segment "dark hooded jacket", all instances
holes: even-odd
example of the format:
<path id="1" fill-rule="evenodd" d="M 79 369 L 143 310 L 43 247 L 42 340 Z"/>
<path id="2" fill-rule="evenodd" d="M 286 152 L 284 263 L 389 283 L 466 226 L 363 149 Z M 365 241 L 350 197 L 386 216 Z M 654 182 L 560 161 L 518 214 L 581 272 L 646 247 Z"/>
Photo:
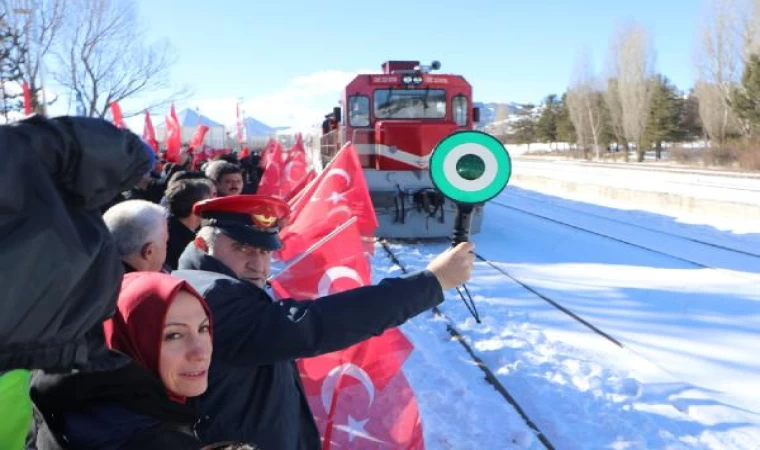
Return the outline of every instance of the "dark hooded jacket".
<path id="1" fill-rule="evenodd" d="M 282 300 L 274 302 L 267 292 L 247 281 L 237 279 L 232 271 L 216 259 L 190 244 L 180 258 L 179 267 L 171 276 L 187 280 L 208 302 L 214 318 L 214 347 L 207 391 L 196 399 L 205 420 L 198 428 L 198 435 L 205 442 L 233 439 L 254 442 L 263 449 L 292 450 L 317 450 L 321 448 L 320 436 L 302 385 L 295 359 L 314 356 L 342 349 L 380 334 L 386 330 L 400 325 L 410 318 L 439 304 L 444 298 L 440 283 L 431 272 L 425 271 L 402 277 L 383 280 L 376 286 L 368 286 L 309 301 Z"/>
<path id="2" fill-rule="evenodd" d="M 120 192 L 130 188 L 150 169 L 152 162 L 145 145 L 137 135 L 118 128 L 104 120 L 75 117 L 48 118 L 33 116 L 25 120 L 0 128 L 0 255 L 0 372 L 16 368 L 43 369 L 50 371 L 88 370 L 88 363 L 105 350 L 101 323 L 113 313 L 122 274 L 122 269 L 117 250 L 101 217 L 100 209 Z"/>
<path id="3" fill-rule="evenodd" d="M 109 371 L 67 374 L 51 374 L 37 373 L 32 380 L 31 398 L 34 402 L 37 421 L 36 439 L 30 447 L 39 450 L 157 450 L 162 449 L 197 450 L 202 447 L 194 435 L 193 428 L 198 419 L 196 412 L 190 408 L 169 399 L 163 385 L 157 377 L 135 362 L 130 361 L 119 369 Z"/>
<path id="4" fill-rule="evenodd" d="M 167 312 L 179 291 L 184 290 L 195 296 L 210 319 L 210 312 L 203 299 L 185 282 L 157 272 L 135 272 L 124 276 L 115 315 L 104 324 L 106 342 L 111 349 L 122 352 L 134 360 L 115 370 L 59 375 L 38 374 L 32 381 L 31 395 L 37 410 L 44 420 L 36 437 L 36 450 L 86 449 L 105 450 L 200 449 L 201 445 L 192 428 L 199 417 L 193 409 L 185 405 L 186 398 L 167 391 L 160 379 L 159 364 Z M 124 357 L 114 353 L 113 358 Z"/>

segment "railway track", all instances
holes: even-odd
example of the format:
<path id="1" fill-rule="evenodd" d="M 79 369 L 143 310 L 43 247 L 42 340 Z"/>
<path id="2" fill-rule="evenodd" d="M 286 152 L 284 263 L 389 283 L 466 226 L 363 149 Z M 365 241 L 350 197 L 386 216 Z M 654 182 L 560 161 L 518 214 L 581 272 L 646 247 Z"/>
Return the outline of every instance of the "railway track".
<path id="1" fill-rule="evenodd" d="M 458 331 L 453 321 L 443 312 L 438 307 L 434 307 L 432 311 L 435 316 L 445 320 L 447 331 L 455 341 L 459 342 L 472 359 L 484 374 L 486 380 L 518 413 L 535 434 L 537 438 L 544 446 L 548 450 L 555 450 L 556 447 L 550 442 L 548 438 L 539 428 L 535 422 L 528 417 L 525 411 L 506 388 L 499 380 L 494 373 L 475 352 L 467 342 L 462 333 Z M 391 261 L 400 268 L 403 273 L 409 273 L 408 269 L 404 263 L 400 260 L 390 247 L 387 241 L 381 239 L 379 242 Z"/>
<path id="2" fill-rule="evenodd" d="M 633 357 L 638 358 L 656 367 L 664 373 L 671 373 L 668 369 L 649 359 L 634 349 L 626 346 L 613 336 L 596 326 L 588 320 L 564 306 L 558 301 L 544 294 L 536 288 L 514 276 L 506 269 L 495 263 L 482 254 L 474 252 L 476 259 L 485 264 L 532 294 L 537 298 L 547 303 L 557 310 L 585 327 L 604 340 L 615 345 L 615 347 Z M 436 306 L 432 311 L 436 317 L 445 320 L 447 331 L 453 339 L 460 343 L 473 361 L 483 372 L 486 380 L 518 413 L 535 434 L 544 447 L 550 450 L 555 448 L 549 439 L 539 427 L 527 414 L 523 408 L 487 365 L 476 353 L 458 329 L 453 320 Z M 378 240 L 390 260 L 405 273 L 409 271 L 390 246 L 388 240 Z"/>
<path id="3" fill-rule="evenodd" d="M 672 237 L 681 240 L 699 244 L 737 254 L 748 256 L 756 258 L 760 258 L 760 252 L 756 253 L 699 239 L 685 236 L 641 225 L 633 222 L 616 219 L 604 215 L 588 212 L 583 210 L 556 204 L 552 204 L 552 208 L 561 209 L 582 215 L 586 217 L 594 217 L 609 222 L 616 223 L 655 233 Z M 488 203 L 503 207 L 517 210 L 528 213 L 526 209 L 518 208 L 495 200 Z M 534 215 L 541 216 L 535 213 L 530 213 Z"/>
<path id="4" fill-rule="evenodd" d="M 505 267 L 488 259 L 487 255 L 475 252 L 476 258 L 549 305 L 615 346 L 632 357 L 636 357 L 651 364 L 667 374 L 673 375 L 671 371 L 641 354 L 633 348 L 628 347 L 613 336 L 596 326 L 588 320 L 565 306 L 560 302 L 543 293 L 538 289 L 514 275 Z M 454 321 L 438 308 L 433 308 L 433 315 L 445 320 L 447 330 L 453 339 L 460 343 L 474 362 L 483 372 L 487 381 L 520 415 L 546 449 L 555 449 L 549 439 L 534 421 L 526 415 L 526 410 L 520 406 L 516 399 L 499 380 L 494 373 L 477 354 L 458 329 Z M 678 256 L 650 246 L 645 242 L 631 242 L 623 238 L 610 235 L 540 214 L 495 201 L 491 203 L 545 220 L 634 247 L 681 261 L 697 267 L 718 270 L 724 270 L 710 265 L 710 261 L 701 261 L 692 259 L 690 254 Z M 563 208 L 614 223 L 629 225 L 648 232 L 656 233 L 700 245 L 748 258 L 760 258 L 760 254 L 754 252 L 676 234 L 622 221 L 596 214 L 590 214 L 571 208 Z M 408 269 L 391 248 L 388 241 L 379 240 L 389 259 L 406 274 Z M 544 428 L 551 426 L 543 423 Z"/>
<path id="5" fill-rule="evenodd" d="M 515 162 L 537 163 L 546 165 L 550 167 L 549 164 L 556 164 L 556 170 L 563 170 L 567 168 L 571 168 L 579 171 L 598 168 L 605 169 L 638 171 L 685 174 L 686 175 L 703 176 L 706 178 L 749 179 L 760 179 L 760 175 L 756 172 L 742 172 L 728 171 L 717 169 L 706 169 L 670 166 L 671 167 L 648 163 L 616 163 L 589 161 L 578 161 L 562 159 L 556 160 L 548 158 L 538 157 L 529 157 L 519 156 L 515 158 Z"/>
<path id="6" fill-rule="evenodd" d="M 492 204 L 527 215 L 551 222 L 583 232 L 601 237 L 633 247 L 683 262 L 698 268 L 717 270 L 721 271 L 725 269 L 691 259 L 686 257 L 680 256 L 645 245 L 637 243 L 599 231 L 594 230 L 541 214 L 497 201 L 493 201 L 488 204 Z M 760 255 L 754 253 L 723 246 L 695 239 L 683 237 L 669 233 L 662 232 L 673 237 L 719 249 L 752 258 L 760 258 Z M 617 222 L 647 230 L 647 227 L 642 227 L 625 222 L 617 221 Z M 739 273 L 735 275 L 742 277 Z M 650 228 L 649 231 L 655 231 Z"/>
<path id="7" fill-rule="evenodd" d="M 556 448 L 533 420 L 528 417 L 525 411 L 516 400 L 499 380 L 494 373 L 475 352 L 451 319 L 439 307 L 434 307 L 432 311 L 435 317 L 445 319 L 447 331 L 453 339 L 460 343 L 475 363 L 483 372 L 486 380 L 517 411 L 539 440 L 548 450 Z M 476 252 L 476 258 L 524 289 L 528 291 L 537 298 L 547 303 L 560 312 L 566 315 L 606 341 L 613 344 L 618 348 L 644 359 L 644 357 L 626 346 L 618 340 L 579 315 L 564 306 L 558 301 L 542 293 L 536 288 L 514 276 L 510 272 L 491 261 L 481 254 Z M 405 273 L 409 271 L 390 246 L 388 240 L 378 240 L 389 259 Z"/>

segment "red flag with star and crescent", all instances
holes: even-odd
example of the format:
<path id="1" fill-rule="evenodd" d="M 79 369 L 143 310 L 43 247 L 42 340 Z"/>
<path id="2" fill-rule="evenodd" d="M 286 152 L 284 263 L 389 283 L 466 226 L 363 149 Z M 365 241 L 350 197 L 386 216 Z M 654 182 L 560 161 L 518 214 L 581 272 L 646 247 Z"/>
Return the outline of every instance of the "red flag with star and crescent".
<path id="1" fill-rule="evenodd" d="M 306 153 L 300 133 L 296 138 L 296 142 L 288 152 L 282 170 L 281 178 L 282 182 L 282 192 L 285 198 L 291 197 L 294 190 L 298 188 L 301 182 L 307 174 L 307 162 Z"/>
<path id="2" fill-rule="evenodd" d="M 272 155 L 275 150 L 278 143 L 274 138 L 270 138 L 261 153 L 261 157 L 259 163 L 259 167 L 266 168 L 272 157 Z M 280 161 L 279 158 L 275 160 Z"/>
<path id="3" fill-rule="evenodd" d="M 283 200 L 289 203 L 298 196 L 302 194 L 307 185 L 313 181 L 317 176 L 315 169 L 310 169 L 297 185 L 287 194 L 283 198 Z"/>
<path id="4" fill-rule="evenodd" d="M 274 196 L 280 198 L 284 197 L 282 175 L 283 171 L 282 158 L 283 149 L 279 142 L 274 142 L 272 149 L 269 154 L 269 157 L 257 189 L 257 195 L 261 195 Z"/>
<path id="5" fill-rule="evenodd" d="M 424 450 L 423 432 L 417 402 L 412 389 L 402 371 L 402 367 L 414 347 L 401 331 L 394 327 L 381 335 L 342 350 L 297 361 L 307 398 L 323 439 L 323 450 L 360 448 L 370 450 L 393 449 Z M 352 217 L 315 244 L 274 277 L 270 282 L 277 298 L 312 299 L 371 284 L 371 269 L 368 259 L 364 257 L 357 219 Z"/>
<path id="6" fill-rule="evenodd" d="M 302 194 L 290 204 L 292 210 L 288 225 L 279 233 L 284 247 L 276 255 L 285 262 L 292 259 L 329 233 L 352 216 L 357 216 L 357 226 L 362 236 L 371 238 L 378 227 L 378 223 L 364 174 L 356 152 L 352 144 L 348 143 L 335 157 L 320 175 L 304 189 Z"/>

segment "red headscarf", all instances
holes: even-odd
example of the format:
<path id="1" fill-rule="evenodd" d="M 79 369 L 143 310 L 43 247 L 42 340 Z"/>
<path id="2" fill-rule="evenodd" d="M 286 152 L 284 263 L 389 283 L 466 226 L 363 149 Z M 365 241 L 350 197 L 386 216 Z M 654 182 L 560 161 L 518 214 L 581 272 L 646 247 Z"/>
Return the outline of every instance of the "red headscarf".
<path id="1" fill-rule="evenodd" d="M 197 298 L 209 318 L 211 324 L 211 312 L 205 300 L 185 281 L 177 279 L 160 272 L 133 272 L 124 275 L 115 313 L 112 318 L 104 322 L 105 337 L 108 347 L 126 354 L 160 378 L 159 362 L 166 316 L 168 310 L 180 290 L 184 290 Z M 174 400 L 184 402 L 184 398 L 169 392 L 169 396 Z"/>

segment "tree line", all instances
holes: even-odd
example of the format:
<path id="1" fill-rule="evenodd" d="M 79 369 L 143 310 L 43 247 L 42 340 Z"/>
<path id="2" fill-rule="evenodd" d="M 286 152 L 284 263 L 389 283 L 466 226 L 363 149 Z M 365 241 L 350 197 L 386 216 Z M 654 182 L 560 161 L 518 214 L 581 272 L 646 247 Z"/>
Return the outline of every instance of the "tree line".
<path id="1" fill-rule="evenodd" d="M 10 113 L 22 110 L 23 105 L 19 86 L 25 81 L 29 86 L 33 110 L 44 114 L 46 108 L 58 100 L 51 95 L 50 81 L 81 98 L 85 116 L 104 118 L 107 114 L 111 103 L 136 98 L 149 97 L 153 100 L 135 110 L 125 110 L 123 116 L 127 117 L 189 97 L 191 89 L 175 86 L 170 79 L 170 71 L 176 62 L 176 54 L 167 41 L 149 42 L 145 39 L 145 27 L 139 19 L 136 0 L 0 0 L 0 115 L 7 121 Z"/>
<path id="2" fill-rule="evenodd" d="M 540 105 L 522 105 L 522 113 L 508 122 L 505 111 L 496 111 L 496 125 L 492 131 L 509 143 L 526 144 L 541 142 L 553 144 L 558 142 L 571 143 L 587 157 L 601 157 L 603 152 L 621 151 L 627 161 L 629 152 L 634 152 L 638 161 L 643 161 L 646 152 L 653 150 L 657 158 L 661 157 L 664 144 L 703 140 L 712 148 L 742 147 L 748 152 L 757 152 L 760 133 L 760 0 L 707 0 L 700 40 L 696 43 L 694 63 L 698 73 L 696 85 L 686 91 L 679 90 L 666 75 L 657 72 L 650 33 L 637 22 L 626 22 L 617 27 L 611 39 L 603 70 L 595 74 L 589 53 L 584 51 L 578 53 L 568 88 L 565 93 L 547 95 Z M 752 159 L 760 165 L 760 155 Z"/>

